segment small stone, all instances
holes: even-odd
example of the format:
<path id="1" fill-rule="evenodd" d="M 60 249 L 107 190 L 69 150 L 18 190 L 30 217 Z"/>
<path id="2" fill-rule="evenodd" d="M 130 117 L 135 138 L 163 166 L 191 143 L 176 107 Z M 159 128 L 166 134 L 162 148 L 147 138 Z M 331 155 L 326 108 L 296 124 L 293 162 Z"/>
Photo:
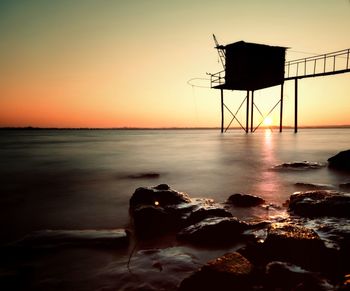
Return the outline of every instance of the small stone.
<path id="1" fill-rule="evenodd" d="M 265 200 L 259 197 L 254 195 L 237 193 L 232 195 L 228 198 L 227 203 L 233 204 L 233 205 L 241 207 L 248 207 L 260 205 L 265 203 Z"/>

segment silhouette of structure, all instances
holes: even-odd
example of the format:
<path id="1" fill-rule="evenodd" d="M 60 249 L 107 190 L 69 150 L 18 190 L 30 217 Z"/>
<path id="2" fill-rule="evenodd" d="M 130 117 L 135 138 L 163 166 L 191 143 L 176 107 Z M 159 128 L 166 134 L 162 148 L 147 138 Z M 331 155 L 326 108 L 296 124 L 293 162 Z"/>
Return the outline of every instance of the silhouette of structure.
<path id="1" fill-rule="evenodd" d="M 224 46 L 219 44 L 214 34 L 215 49 L 216 48 L 218 52 L 220 60 L 224 70 L 214 74 L 210 74 L 211 78 L 211 88 L 220 89 L 221 93 L 221 133 L 227 130 L 235 119 L 247 134 L 249 130 L 249 113 L 250 115 L 250 131 L 253 132 L 260 126 L 265 118 L 280 104 L 280 124 L 279 129 L 282 133 L 283 123 L 283 97 L 284 81 L 295 80 L 295 90 L 294 131 L 298 132 L 298 80 L 304 78 L 324 76 L 350 72 L 349 63 L 349 57 L 350 49 L 335 52 L 317 56 L 285 62 L 286 47 L 272 46 L 241 41 L 229 44 Z M 268 114 L 264 116 L 254 102 L 254 91 L 265 88 L 271 87 L 281 85 L 280 97 L 279 101 L 274 105 Z M 242 90 L 248 93 L 235 114 L 224 104 L 224 90 Z M 242 107 L 246 102 L 246 123 L 245 128 L 237 118 L 237 114 Z M 264 119 L 254 128 L 253 120 L 255 107 Z M 224 108 L 231 114 L 232 118 L 225 130 L 224 126 Z"/>

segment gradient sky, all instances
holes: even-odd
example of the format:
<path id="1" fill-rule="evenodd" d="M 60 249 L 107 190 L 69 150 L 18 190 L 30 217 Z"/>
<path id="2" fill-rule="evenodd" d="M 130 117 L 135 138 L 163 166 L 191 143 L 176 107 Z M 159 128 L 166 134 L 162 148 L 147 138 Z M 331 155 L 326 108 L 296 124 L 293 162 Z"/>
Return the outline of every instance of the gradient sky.
<path id="1" fill-rule="evenodd" d="M 167 1 L 163 0 L 132 0 L 128 1 L 110 0 L 62 0 L 58 1 L 42 0 L 0 0 L 0 126 L 81 127 L 199 127 L 220 125 L 220 91 L 212 89 L 194 88 L 186 83 L 193 77 L 206 78 L 206 72 L 214 73 L 221 70 L 212 38 L 214 32 L 222 45 L 240 40 L 289 47 L 287 54 L 288 60 L 350 48 L 350 0 L 295 0 L 291 1 L 269 0 L 224 1 L 188 0 Z M 328 77 L 299 80 L 299 125 L 333 125 L 350 124 L 350 73 Z M 255 92 L 255 101 L 265 114 L 279 99 L 279 87 Z M 293 125 L 294 96 L 293 82 L 287 82 L 285 88 L 285 125 Z M 244 92 L 228 92 L 224 97 L 234 111 L 242 100 Z M 278 123 L 278 110 L 272 116 L 274 123 Z M 198 85 L 209 85 L 204 81 Z M 243 112 L 238 118 L 244 118 Z"/>

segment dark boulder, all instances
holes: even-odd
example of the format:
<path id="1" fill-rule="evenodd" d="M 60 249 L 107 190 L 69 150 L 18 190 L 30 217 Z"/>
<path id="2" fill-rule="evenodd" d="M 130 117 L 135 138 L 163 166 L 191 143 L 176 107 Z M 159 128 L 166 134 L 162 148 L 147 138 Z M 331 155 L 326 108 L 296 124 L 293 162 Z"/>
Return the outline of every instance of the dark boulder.
<path id="1" fill-rule="evenodd" d="M 303 266 L 303 267 L 315 269 L 319 269 L 321 264 L 322 258 L 326 251 L 325 245 L 316 232 L 308 228 L 287 223 L 273 223 L 268 230 L 267 236 L 263 245 L 265 255 L 268 261 L 278 260 L 279 261 L 284 261 Z"/>
<path id="2" fill-rule="evenodd" d="M 328 159 L 328 167 L 341 170 L 345 170 L 349 171 L 350 169 L 350 150 L 344 150 L 346 151 L 342 151 Z"/>
<path id="3" fill-rule="evenodd" d="M 136 189 L 130 200 L 130 212 L 135 230 L 136 234 L 141 237 L 147 237 L 156 235 L 170 231 L 180 229 L 191 211 L 197 206 L 191 203 L 190 197 L 186 194 L 172 189 L 166 184 L 161 184 L 154 187 L 141 187 Z"/>
<path id="4" fill-rule="evenodd" d="M 313 191 L 297 192 L 290 196 L 289 205 L 289 211 L 290 211 L 298 215 L 309 217 L 327 216 L 344 217 L 350 217 L 350 194 L 336 191 L 328 190 L 317 190 Z"/>
<path id="5" fill-rule="evenodd" d="M 203 220 L 200 222 L 185 228 L 180 231 L 177 236 L 180 240 L 188 241 L 194 243 L 206 245 L 224 245 L 229 244 L 240 239 L 243 231 L 250 227 L 249 225 L 242 221 L 241 221 L 234 217 L 212 217 Z"/>
<path id="6" fill-rule="evenodd" d="M 202 290 L 200 291 L 213 290 L 221 291 L 230 290 L 238 290 L 242 291 L 253 290 L 254 282 L 253 271 L 253 265 L 244 257 L 236 252 L 234 253 L 230 253 L 209 262 L 196 272 L 189 277 L 183 280 L 179 288 L 180 291 L 185 291 Z"/>
<path id="7" fill-rule="evenodd" d="M 228 198 L 227 203 L 232 204 L 236 206 L 242 207 L 246 207 L 257 206 L 265 203 L 265 200 L 257 196 L 248 194 L 235 193 Z"/>
<path id="8" fill-rule="evenodd" d="M 171 205 L 176 205 L 182 203 L 190 203 L 191 201 L 190 197 L 185 193 L 181 192 L 171 189 L 168 185 L 164 184 L 159 185 L 154 187 L 141 187 L 136 189 L 132 196 L 130 200 L 130 210 L 132 211 L 136 208 L 140 206 L 151 205 L 156 206 L 163 207 Z"/>

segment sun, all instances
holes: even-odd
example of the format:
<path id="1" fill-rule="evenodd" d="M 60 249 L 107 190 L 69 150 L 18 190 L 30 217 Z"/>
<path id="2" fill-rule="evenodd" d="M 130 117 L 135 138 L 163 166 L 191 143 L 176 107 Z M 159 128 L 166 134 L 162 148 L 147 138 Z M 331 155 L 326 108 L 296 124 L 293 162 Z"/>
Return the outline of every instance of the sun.
<path id="1" fill-rule="evenodd" d="M 263 125 L 267 127 L 271 126 L 273 122 L 271 117 L 266 117 L 263 122 Z"/>

